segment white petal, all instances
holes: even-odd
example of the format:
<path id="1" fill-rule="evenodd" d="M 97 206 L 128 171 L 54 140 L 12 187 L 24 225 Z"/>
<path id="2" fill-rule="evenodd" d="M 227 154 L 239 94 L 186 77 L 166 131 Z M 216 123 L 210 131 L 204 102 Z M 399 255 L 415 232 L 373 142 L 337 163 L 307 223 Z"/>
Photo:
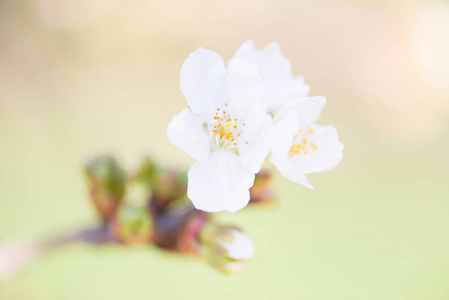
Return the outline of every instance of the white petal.
<path id="1" fill-rule="evenodd" d="M 263 124 L 267 115 L 266 111 L 267 109 L 267 103 L 263 95 L 262 90 L 259 89 L 249 88 L 241 91 L 238 95 L 234 95 L 231 100 L 229 106 L 229 110 L 231 113 L 233 118 L 240 120 L 245 123 L 245 130 L 248 134 L 252 134 L 256 133 Z"/>
<path id="2" fill-rule="evenodd" d="M 269 161 L 273 163 L 276 167 L 278 163 L 279 164 L 283 164 L 284 161 L 288 160 L 288 153 L 293 141 L 294 136 L 298 130 L 299 126 L 298 121 L 298 116 L 295 112 L 291 112 L 290 114 L 279 120 L 274 124 L 272 137 L 270 140 L 270 147 L 271 155 Z"/>
<path id="3" fill-rule="evenodd" d="M 309 93 L 310 87 L 306 84 L 301 76 L 294 77 L 291 70 L 290 62 L 284 57 L 277 43 L 270 43 L 266 48 L 260 50 L 256 50 L 252 41 L 247 41 L 239 48 L 234 56 L 228 63 L 228 88 L 231 94 L 235 94 L 239 91 L 246 88 L 252 88 L 262 90 L 262 96 L 266 101 L 269 112 L 276 111 L 283 105 L 295 98 L 304 97 Z"/>
<path id="4" fill-rule="evenodd" d="M 258 67 L 258 63 L 256 61 L 257 51 L 252 40 L 248 40 L 241 45 L 237 50 L 233 57 L 229 60 L 227 66 L 229 72 L 234 72 L 246 75 L 252 77 L 259 77 Z"/>
<path id="5" fill-rule="evenodd" d="M 303 76 L 299 75 L 294 79 L 294 90 L 293 88 L 294 97 L 305 97 L 309 94 L 310 90 L 310 86 L 306 83 Z"/>
<path id="6" fill-rule="evenodd" d="M 181 80 L 180 88 L 193 112 L 199 114 L 203 119 L 206 123 L 211 120 L 217 107 L 221 107 L 227 98 L 225 89 L 226 81 L 226 70 L 222 57 L 213 51 L 201 48 L 198 48 L 196 51 L 191 53 L 182 66 L 180 78 Z"/>
<path id="7" fill-rule="evenodd" d="M 167 129 L 167 134 L 169 141 L 190 155 L 195 159 L 204 161 L 208 158 L 210 150 L 210 139 L 203 126 L 203 122 L 200 116 L 194 113 L 190 109 L 186 109 L 172 118 Z"/>
<path id="8" fill-rule="evenodd" d="M 259 172 L 264 162 L 268 155 L 269 151 L 269 144 L 272 134 L 273 127 L 272 123 L 272 119 L 269 115 L 265 115 L 265 119 L 257 132 L 251 136 L 243 135 L 242 138 L 249 142 L 239 147 L 239 156 L 241 160 L 243 165 L 251 171 L 255 173 Z"/>
<path id="9" fill-rule="evenodd" d="M 254 41 L 250 40 L 241 45 L 233 57 L 228 63 L 228 70 L 231 72 L 237 72 L 252 76 L 261 77 L 266 79 L 271 78 L 280 78 L 292 76 L 291 73 L 291 65 L 288 59 L 284 57 L 280 50 L 279 44 L 272 42 L 263 49 L 257 50 L 254 45 Z"/>
<path id="10" fill-rule="evenodd" d="M 261 90 L 261 79 L 257 76 L 253 76 L 236 71 L 228 71 L 226 80 L 227 90 L 230 99 L 238 97 L 241 92 L 250 89 L 256 89 Z"/>
<path id="11" fill-rule="evenodd" d="M 294 182 L 297 183 L 314 190 L 314 188 L 308 181 L 304 173 L 303 174 L 301 170 L 299 170 L 297 166 L 291 162 L 287 160 L 283 160 L 285 161 L 272 162 L 281 175 Z"/>
<path id="12" fill-rule="evenodd" d="M 308 85 L 302 83 L 296 79 L 292 78 L 278 78 L 268 79 L 263 81 L 263 87 L 264 95 L 267 99 L 268 107 L 268 112 L 275 112 L 291 101 L 302 97 L 306 96 L 310 88 Z"/>
<path id="13" fill-rule="evenodd" d="M 297 76 L 296 78 L 290 77 L 280 78 L 268 80 L 264 80 L 265 84 L 264 94 L 268 99 L 268 111 L 272 112 L 276 112 L 282 108 L 285 105 L 290 102 L 307 96 L 310 90 L 310 86 L 306 84 L 302 76 Z"/>
<path id="14" fill-rule="evenodd" d="M 220 242 L 221 246 L 226 249 L 228 257 L 232 259 L 239 260 L 248 260 L 254 255 L 255 249 L 253 240 L 247 235 L 237 230 L 233 230 L 232 233 L 234 240 L 231 242 Z"/>
<path id="15" fill-rule="evenodd" d="M 236 154 L 225 150 L 219 150 L 211 153 L 208 160 L 204 162 L 200 161 L 193 164 L 188 173 L 188 186 L 187 195 L 197 209 L 212 212 L 226 211 L 235 212 L 246 206 L 250 199 L 249 188 L 254 184 L 254 174 L 244 167 Z"/>
<path id="16" fill-rule="evenodd" d="M 281 119 L 286 118 L 294 110 L 298 115 L 298 120 L 300 124 L 310 124 L 316 122 L 320 116 L 322 110 L 326 103 L 326 98 L 321 96 L 314 97 L 305 97 L 291 101 L 284 106 L 275 116 L 275 122 Z"/>

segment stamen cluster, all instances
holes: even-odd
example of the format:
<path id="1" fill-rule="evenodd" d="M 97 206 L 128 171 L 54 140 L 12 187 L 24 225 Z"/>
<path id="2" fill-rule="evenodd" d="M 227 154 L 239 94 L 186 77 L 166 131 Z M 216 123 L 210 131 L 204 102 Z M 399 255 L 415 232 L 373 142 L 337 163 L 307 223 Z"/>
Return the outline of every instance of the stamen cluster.
<path id="1" fill-rule="evenodd" d="M 289 151 L 289 156 L 293 156 L 301 154 L 305 154 L 304 155 L 308 154 L 308 146 L 309 144 L 312 149 L 313 150 L 317 150 L 317 146 L 312 142 L 308 143 L 306 138 L 304 136 L 314 133 L 313 129 L 308 126 L 306 127 L 307 131 L 306 132 L 302 134 L 302 130 L 300 128 L 298 131 L 294 136 L 293 140 L 292 145 Z M 299 136 L 300 134 L 303 136 L 302 141 Z"/>
<path id="2" fill-rule="evenodd" d="M 231 118 L 228 112 L 219 108 L 218 107 L 213 120 L 209 124 L 210 134 L 212 139 L 218 146 L 231 148 L 240 146 L 240 139 L 242 132 L 243 127 L 246 126 L 246 123 L 242 123 L 236 118 Z M 246 140 L 244 144 L 249 144 Z M 226 102 L 225 104 L 226 108 L 228 105 Z"/>

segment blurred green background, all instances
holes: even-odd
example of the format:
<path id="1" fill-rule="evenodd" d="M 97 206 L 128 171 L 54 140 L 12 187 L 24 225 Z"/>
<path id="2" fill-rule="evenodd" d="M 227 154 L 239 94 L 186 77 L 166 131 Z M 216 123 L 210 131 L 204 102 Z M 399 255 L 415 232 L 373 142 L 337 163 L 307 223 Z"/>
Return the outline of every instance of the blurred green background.
<path id="1" fill-rule="evenodd" d="M 317 191 L 311 191 L 277 175 L 274 184 L 279 193 L 279 203 L 273 207 L 249 208 L 235 214 L 221 213 L 217 219 L 241 225 L 256 241 L 256 254 L 242 273 L 231 276 L 221 275 L 197 259 L 177 256 L 146 247 L 131 249 L 120 247 L 94 248 L 78 245 L 57 251 L 34 264 L 12 282 L 0 283 L 0 300 L 231 299 L 311 299 L 322 300 L 449 299 L 449 155 L 449 2 L 425 0 L 280 1 L 274 0 L 222 1 L 30 0 L 16 1 L 0 0 L 0 243 L 19 237 L 42 237 L 94 224 L 95 216 L 88 203 L 81 170 L 82 162 L 88 154 L 109 151 L 116 154 L 130 167 L 141 153 L 150 153 L 162 163 L 188 167 L 193 160 L 166 140 L 165 129 L 171 117 L 187 106 L 179 88 L 179 70 L 190 52 L 201 46 L 214 50 L 229 59 L 240 44 L 251 37 L 259 48 L 275 40 L 291 61 L 294 72 L 303 75 L 312 88 L 311 95 L 324 95 L 329 99 L 320 123 L 335 125 L 345 146 L 343 162 L 335 171 L 308 176 Z"/>

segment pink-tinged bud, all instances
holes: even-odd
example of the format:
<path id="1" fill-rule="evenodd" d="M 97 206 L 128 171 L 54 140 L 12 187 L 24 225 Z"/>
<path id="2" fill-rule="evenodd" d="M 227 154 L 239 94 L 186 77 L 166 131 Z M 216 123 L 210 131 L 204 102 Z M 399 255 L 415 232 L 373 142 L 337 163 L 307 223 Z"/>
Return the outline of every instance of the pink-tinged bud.
<path id="1" fill-rule="evenodd" d="M 202 252 L 202 247 L 198 239 L 200 233 L 204 225 L 209 221 L 209 217 L 204 213 L 199 211 L 195 211 L 191 215 L 187 220 L 178 235 L 178 248 L 181 253 L 189 255 L 196 255 Z"/>
<path id="2" fill-rule="evenodd" d="M 106 155 L 99 155 L 88 160 L 85 166 L 85 171 L 90 192 L 90 196 L 93 203 L 99 214 L 106 219 L 110 218 L 114 213 L 122 199 L 125 191 L 126 173 L 112 156 Z"/>
<path id="3" fill-rule="evenodd" d="M 250 204 L 259 204 L 263 203 L 264 204 L 272 203 L 276 200 L 275 195 L 269 185 L 271 181 L 272 177 L 272 172 L 268 170 L 261 170 L 255 177 L 254 185 L 250 189 Z"/>
<path id="4" fill-rule="evenodd" d="M 181 203 L 188 200 L 185 199 L 184 201 L 176 202 L 168 208 L 166 210 L 161 208 L 155 201 L 151 201 L 151 210 L 154 218 L 155 228 L 154 245 L 164 250 L 180 252 L 184 254 L 197 254 L 201 248 L 198 245 L 198 235 L 204 223 L 208 220 L 208 216 L 205 212 L 197 210 L 188 202 L 185 204 Z"/>
<path id="5" fill-rule="evenodd" d="M 151 242 L 153 235 L 153 220 L 146 208 L 131 206 L 132 205 L 123 204 L 118 209 L 115 216 L 112 218 L 111 223 L 112 230 L 118 240 L 127 244 L 142 244 Z"/>
<path id="6" fill-rule="evenodd" d="M 212 223 L 209 223 L 204 226 L 200 234 L 199 239 L 200 243 L 203 247 L 202 251 L 202 255 L 210 265 L 227 274 L 237 272 L 243 269 L 244 262 L 248 260 L 254 255 L 255 247 L 252 239 L 239 228 L 231 226 L 216 225 Z"/>
<path id="7" fill-rule="evenodd" d="M 250 204 L 271 204 L 275 202 L 276 201 L 276 197 L 274 192 L 270 189 L 266 188 L 263 188 L 259 189 L 250 189 Z"/>
<path id="8" fill-rule="evenodd" d="M 272 173 L 271 171 L 266 169 L 261 169 L 260 172 L 255 175 L 255 178 L 253 187 L 266 187 L 271 181 L 272 177 Z"/>

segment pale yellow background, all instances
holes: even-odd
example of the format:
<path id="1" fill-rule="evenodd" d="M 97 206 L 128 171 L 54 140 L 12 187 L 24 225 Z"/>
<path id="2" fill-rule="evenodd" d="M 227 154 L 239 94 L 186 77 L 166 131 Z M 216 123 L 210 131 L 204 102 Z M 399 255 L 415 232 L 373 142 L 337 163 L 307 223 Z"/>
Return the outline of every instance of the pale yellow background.
<path id="1" fill-rule="evenodd" d="M 197 259 L 167 254 L 152 248 L 129 249 L 120 247 L 98 249 L 80 245 L 61 250 L 39 261 L 10 283 L 0 283 L 0 300 L 236 299 L 397 300 L 449 300 L 449 121 L 449 2 L 425 0 L 280 1 L 276 0 L 226 1 L 26 0 L 22 1 L 2 0 L 0 4 L 0 242 L 20 237 L 41 237 L 94 224 L 94 214 L 88 204 L 80 165 L 89 153 L 112 151 L 131 167 L 140 153 L 150 152 L 163 163 L 187 166 L 193 161 L 184 153 L 170 144 L 165 135 L 166 126 L 173 115 L 187 106 L 179 88 L 179 71 L 184 60 L 198 47 L 211 48 L 228 60 L 240 44 L 251 37 L 259 48 L 275 40 L 291 61 L 294 72 L 303 75 L 312 88 L 311 95 L 325 95 L 329 101 L 319 122 L 336 126 L 345 148 L 343 161 L 335 171 L 309 176 L 317 191 L 311 191 L 276 175 L 274 184 L 279 193 L 279 204 L 271 208 L 249 208 L 236 214 L 219 214 L 217 219 L 241 225 L 256 240 L 256 254 L 242 273 L 229 277 L 221 275 Z"/>

